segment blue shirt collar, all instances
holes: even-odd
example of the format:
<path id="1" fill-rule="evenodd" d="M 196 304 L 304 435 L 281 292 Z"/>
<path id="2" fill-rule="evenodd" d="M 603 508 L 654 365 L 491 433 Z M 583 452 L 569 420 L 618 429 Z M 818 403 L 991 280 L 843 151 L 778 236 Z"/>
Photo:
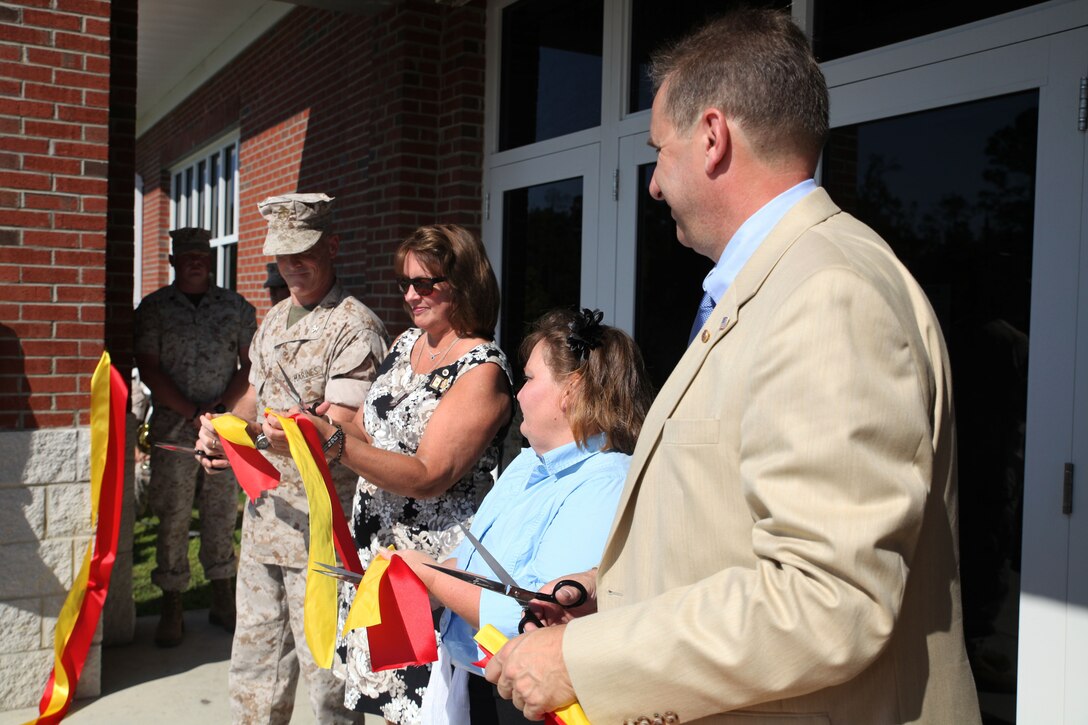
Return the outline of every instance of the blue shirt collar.
<path id="1" fill-rule="evenodd" d="M 601 450 L 605 442 L 605 436 L 602 432 L 588 438 L 584 448 L 573 442 L 563 445 L 537 456 L 538 464 L 534 468 L 526 484 L 530 486 L 549 477 L 559 477 L 565 471 L 575 466 Z"/>
<path id="2" fill-rule="evenodd" d="M 704 279 L 703 286 L 704 291 L 709 292 L 715 303 L 720 301 L 739 273 L 763 240 L 791 208 L 804 197 L 817 188 L 815 181 L 810 178 L 781 193 L 762 207 L 741 225 L 726 245 L 720 258 L 715 266 Z"/>

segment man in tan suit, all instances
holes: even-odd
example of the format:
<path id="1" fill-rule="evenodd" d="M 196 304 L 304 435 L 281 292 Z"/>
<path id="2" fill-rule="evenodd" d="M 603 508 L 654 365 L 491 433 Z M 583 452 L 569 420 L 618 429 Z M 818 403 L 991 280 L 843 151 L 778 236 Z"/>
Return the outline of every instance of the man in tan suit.
<path id="1" fill-rule="evenodd" d="M 660 153 L 650 192 L 670 205 L 680 241 L 718 263 L 704 285 L 710 302 L 693 341 L 653 405 L 637 445 L 620 507 L 599 569 L 579 576 L 595 596 L 573 617 L 556 607 L 538 607 L 549 626 L 514 639 L 490 661 L 486 676 L 532 720 L 578 698 L 592 723 L 610 723 L 977 723 L 981 717 L 963 643 L 958 573 L 955 439 L 948 357 L 940 328 L 924 294 L 878 234 L 839 209 L 812 180 L 828 126 L 826 84 L 802 33 L 785 14 L 749 9 L 715 21 L 655 58 L 650 142 Z"/>

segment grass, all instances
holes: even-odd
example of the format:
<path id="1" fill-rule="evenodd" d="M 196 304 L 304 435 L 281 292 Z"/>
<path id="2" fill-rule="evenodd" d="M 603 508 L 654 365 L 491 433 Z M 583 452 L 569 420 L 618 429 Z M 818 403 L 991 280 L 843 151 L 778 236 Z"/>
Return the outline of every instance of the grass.
<path id="1" fill-rule="evenodd" d="M 134 530 L 133 557 L 133 594 L 137 616 L 154 615 L 160 612 L 162 596 L 161 590 L 151 582 L 151 572 L 155 567 L 155 554 L 159 519 L 153 515 L 136 520 Z M 191 516 L 188 555 L 191 571 L 191 586 L 182 596 L 184 610 L 206 609 L 211 606 L 211 586 L 198 559 L 199 539 L 199 513 L 194 509 Z M 240 543 L 242 507 L 245 494 L 239 491 L 239 504 L 234 536 L 236 554 Z"/>

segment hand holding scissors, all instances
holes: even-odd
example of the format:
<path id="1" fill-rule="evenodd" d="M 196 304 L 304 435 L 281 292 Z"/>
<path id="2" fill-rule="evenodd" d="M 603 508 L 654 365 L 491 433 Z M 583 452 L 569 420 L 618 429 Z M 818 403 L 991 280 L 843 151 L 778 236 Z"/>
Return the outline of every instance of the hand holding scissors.
<path id="1" fill-rule="evenodd" d="M 478 539 L 462 525 L 458 524 L 465 536 L 473 545 L 484 561 L 499 578 L 499 582 L 467 572 L 428 565 L 446 574 L 463 580 L 474 585 L 511 597 L 523 605 L 523 616 L 519 623 L 518 631 L 523 632 L 526 624 L 530 623 L 537 627 L 544 627 L 543 623 L 529 608 L 529 601 L 539 600 L 556 604 L 564 608 L 574 608 L 586 603 L 589 593 L 581 583 L 572 579 L 564 579 L 557 582 L 550 593 L 533 591 L 520 587 L 517 583 Z M 572 587 L 579 593 L 573 601 L 562 602 L 556 597 L 562 587 Z"/>
<path id="2" fill-rule="evenodd" d="M 502 583 L 465 571 L 446 568 L 438 565 L 426 564 L 428 567 L 471 584 L 512 598 L 523 606 L 523 616 L 519 622 L 518 631 L 524 633 L 526 624 L 530 623 L 541 629 L 544 625 L 529 608 L 529 603 L 534 600 L 550 602 L 564 608 L 573 608 L 582 605 L 588 598 L 588 594 L 582 583 L 569 579 L 564 579 L 557 582 L 550 593 L 536 591 Z M 572 602 L 566 603 L 560 602 L 556 595 L 562 587 L 572 587 L 578 591 L 578 597 Z"/>

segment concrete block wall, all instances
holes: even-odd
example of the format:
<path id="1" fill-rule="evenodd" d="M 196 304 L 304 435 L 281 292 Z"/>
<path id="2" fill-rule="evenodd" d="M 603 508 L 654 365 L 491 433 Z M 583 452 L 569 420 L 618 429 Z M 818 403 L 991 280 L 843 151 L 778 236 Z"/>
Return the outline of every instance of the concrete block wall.
<path id="1" fill-rule="evenodd" d="M 0 560 L 5 561 L 4 576 L 0 577 L 0 691 L 0 711 L 37 705 L 54 662 L 53 641 L 57 617 L 82 561 L 93 532 L 90 525 L 89 429 L 85 427 L 26 431 L 0 431 L 0 532 Z M 87 664 L 77 690 L 77 697 L 99 694 L 101 627 L 88 654 Z"/>

